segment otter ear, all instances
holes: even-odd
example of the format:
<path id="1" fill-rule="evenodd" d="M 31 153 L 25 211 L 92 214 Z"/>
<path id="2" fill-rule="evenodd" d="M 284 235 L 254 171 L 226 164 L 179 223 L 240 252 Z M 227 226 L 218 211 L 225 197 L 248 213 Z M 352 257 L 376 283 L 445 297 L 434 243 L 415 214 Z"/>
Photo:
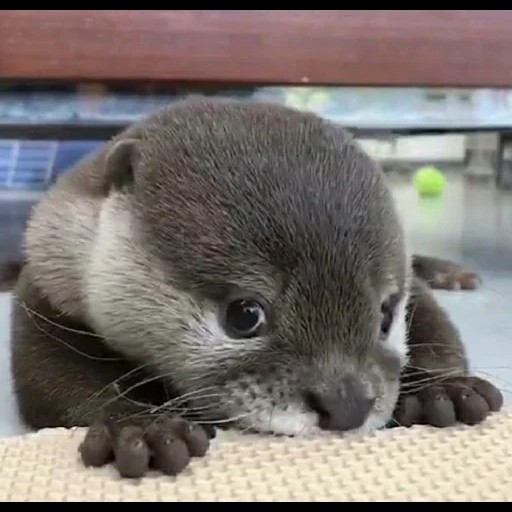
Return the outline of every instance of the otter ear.
<path id="1" fill-rule="evenodd" d="M 137 144 L 140 142 L 136 139 L 121 139 L 113 144 L 105 158 L 105 182 L 108 189 L 119 189 L 131 186 L 134 180 L 134 165 L 137 154 Z"/>

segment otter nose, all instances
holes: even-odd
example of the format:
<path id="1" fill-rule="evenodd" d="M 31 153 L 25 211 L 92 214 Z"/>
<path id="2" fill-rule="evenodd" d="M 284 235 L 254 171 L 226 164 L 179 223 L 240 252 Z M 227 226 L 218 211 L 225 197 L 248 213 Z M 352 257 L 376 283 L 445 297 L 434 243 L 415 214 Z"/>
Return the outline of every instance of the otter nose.
<path id="1" fill-rule="evenodd" d="M 350 378 L 343 381 L 342 385 L 334 389 L 323 393 L 313 392 L 306 393 L 306 400 L 309 407 L 319 414 L 319 427 L 324 430 L 337 431 L 347 431 L 355 429 L 363 425 L 376 400 L 367 397 L 361 385 L 354 379 Z"/>

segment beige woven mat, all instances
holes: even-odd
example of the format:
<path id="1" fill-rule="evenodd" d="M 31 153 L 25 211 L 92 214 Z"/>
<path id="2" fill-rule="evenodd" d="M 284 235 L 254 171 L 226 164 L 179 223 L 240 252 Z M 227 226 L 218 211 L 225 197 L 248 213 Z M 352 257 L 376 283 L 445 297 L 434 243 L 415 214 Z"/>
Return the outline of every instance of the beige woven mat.
<path id="1" fill-rule="evenodd" d="M 121 480 L 111 467 L 99 469 L 86 469 L 80 465 L 77 448 L 84 434 L 82 430 L 68 431 L 60 429 L 0 440 L 0 501 L 103 501 L 107 502 L 154 501 L 246 501 L 364 501 L 512 501 L 512 410 L 492 416 L 484 425 L 439 430 L 422 427 L 384 431 L 366 438 L 350 438 L 294 439 L 220 434 L 205 459 L 195 459 L 186 471 L 175 479 L 153 474 L 140 480 Z"/>

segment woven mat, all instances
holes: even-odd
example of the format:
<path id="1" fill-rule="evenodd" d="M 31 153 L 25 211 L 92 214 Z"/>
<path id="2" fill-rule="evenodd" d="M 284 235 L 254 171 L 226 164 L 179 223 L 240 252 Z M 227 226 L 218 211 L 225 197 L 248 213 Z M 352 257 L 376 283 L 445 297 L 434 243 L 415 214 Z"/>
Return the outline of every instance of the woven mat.
<path id="1" fill-rule="evenodd" d="M 87 469 L 81 466 L 76 450 L 85 433 L 81 429 L 70 431 L 62 429 L 47 430 L 34 434 L 0 440 L 0 502 L 32 501 L 49 502 L 143 502 L 166 501 L 188 502 L 237 501 L 242 502 L 271 501 L 288 502 L 339 501 L 402 501 L 471 501 L 512 502 L 512 410 L 491 417 L 481 426 L 438 429 L 422 427 L 384 431 L 368 437 L 296 439 L 241 435 L 230 433 L 219 434 L 207 456 L 202 459 L 195 459 L 184 473 L 175 478 L 152 474 L 140 480 L 124 480 L 118 477 L 113 468 Z"/>

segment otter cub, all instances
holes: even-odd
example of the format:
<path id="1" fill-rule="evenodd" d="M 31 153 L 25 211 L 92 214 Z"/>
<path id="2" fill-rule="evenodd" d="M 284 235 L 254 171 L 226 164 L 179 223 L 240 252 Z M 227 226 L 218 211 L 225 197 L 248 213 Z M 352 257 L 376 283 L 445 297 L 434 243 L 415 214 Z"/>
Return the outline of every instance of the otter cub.
<path id="1" fill-rule="evenodd" d="M 89 426 L 81 451 L 84 464 L 97 466 L 114 461 L 122 476 L 139 477 L 151 467 L 172 475 L 182 471 L 191 457 L 205 454 L 210 426 L 225 426 L 286 435 L 311 435 L 323 430 L 367 432 L 384 427 L 393 419 L 400 425 L 423 423 L 444 427 L 458 421 L 474 425 L 502 406 L 501 394 L 490 382 L 471 376 L 458 332 L 431 295 L 426 279 L 436 286 L 455 284 L 473 287 L 475 277 L 449 262 L 417 256 L 409 257 L 397 212 L 381 171 L 344 130 L 314 115 L 279 106 L 224 100 L 177 102 L 129 128 L 62 177 L 33 211 L 25 235 L 25 262 L 16 287 L 12 334 L 12 372 L 21 415 L 31 428 Z"/>

